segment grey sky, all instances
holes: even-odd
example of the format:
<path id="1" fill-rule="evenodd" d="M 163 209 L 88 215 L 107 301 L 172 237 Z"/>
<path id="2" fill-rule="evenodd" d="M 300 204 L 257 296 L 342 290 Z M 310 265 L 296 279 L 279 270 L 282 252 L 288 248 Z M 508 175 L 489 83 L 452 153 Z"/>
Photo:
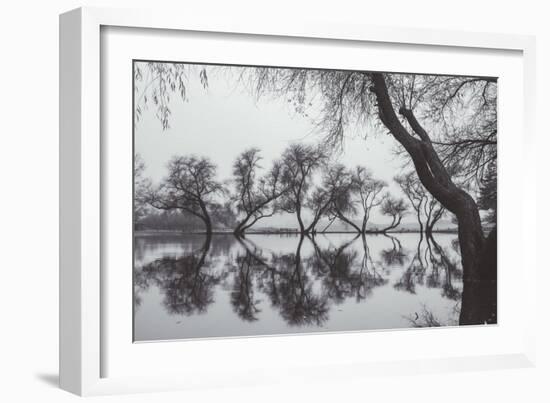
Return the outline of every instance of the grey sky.
<path id="1" fill-rule="evenodd" d="M 146 165 L 146 175 L 157 184 L 166 174 L 166 165 L 171 156 L 190 154 L 208 157 L 218 165 L 218 178 L 223 181 L 230 178 L 232 161 L 242 150 L 253 146 L 262 149 L 263 166 L 268 167 L 292 141 L 317 142 L 322 140 L 311 119 L 295 113 L 291 104 L 285 99 L 263 98 L 259 100 L 254 99 L 233 75 L 228 75 L 214 68 L 208 68 L 208 89 L 204 89 L 200 82 L 198 73 L 190 75 L 186 88 L 187 102 L 174 94 L 169 105 L 171 112 L 169 122 L 170 128 L 163 130 L 153 105 L 144 110 L 135 129 L 135 152 L 141 155 Z M 399 171 L 404 161 L 391 153 L 396 144 L 393 138 L 373 128 L 363 128 L 359 131 L 367 134 L 367 139 L 357 136 L 346 136 L 343 152 L 333 157 L 350 168 L 356 165 L 366 166 L 372 171 L 375 177 L 391 184 L 390 189 L 392 193 L 402 196 L 396 185 L 391 180 Z M 381 223 L 388 220 L 377 211 L 372 214 L 372 222 Z M 144 85 L 138 82 L 136 100 L 143 92 Z M 294 217 L 277 217 L 289 225 Z M 409 215 L 403 222 L 413 222 L 413 218 Z"/>

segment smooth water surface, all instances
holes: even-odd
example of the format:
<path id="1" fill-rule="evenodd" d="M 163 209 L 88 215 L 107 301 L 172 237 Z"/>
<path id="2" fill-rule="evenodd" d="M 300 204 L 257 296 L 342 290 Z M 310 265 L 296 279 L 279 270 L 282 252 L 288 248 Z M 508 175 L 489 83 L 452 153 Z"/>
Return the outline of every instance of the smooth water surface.
<path id="1" fill-rule="evenodd" d="M 313 238 L 296 235 L 271 235 L 249 234 L 242 240 L 230 235 L 214 234 L 209 238 L 200 234 L 171 235 L 163 234 L 135 235 L 134 263 L 134 340 L 138 341 L 339 331 L 404 328 L 409 327 L 458 325 L 462 287 L 460 257 L 457 253 L 457 234 L 435 234 L 431 239 L 410 233 L 388 235 L 320 234 Z"/>

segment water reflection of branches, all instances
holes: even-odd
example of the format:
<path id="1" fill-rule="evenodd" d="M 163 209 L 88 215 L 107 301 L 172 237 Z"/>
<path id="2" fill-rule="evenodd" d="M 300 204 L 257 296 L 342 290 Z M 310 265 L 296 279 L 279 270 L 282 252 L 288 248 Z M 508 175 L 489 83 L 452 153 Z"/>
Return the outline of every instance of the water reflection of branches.
<path id="1" fill-rule="evenodd" d="M 300 236 L 295 253 L 283 253 L 279 254 L 273 253 L 269 256 L 265 256 L 263 251 L 249 239 L 238 239 L 245 252 L 245 260 L 250 270 L 254 272 L 259 290 L 264 292 L 268 297 L 272 306 L 278 310 L 282 318 L 290 325 L 300 326 L 307 325 L 314 325 L 321 326 L 328 318 L 328 304 L 325 297 L 314 292 L 313 285 L 313 280 L 303 265 L 301 253 L 304 240 L 304 236 Z"/>
<path id="2" fill-rule="evenodd" d="M 441 288 L 442 290 L 442 296 L 457 301 L 461 298 L 461 291 L 453 286 L 453 279 L 459 279 L 462 277 L 462 273 L 458 266 L 458 264 L 450 259 L 447 251 L 438 244 L 432 236 L 428 236 L 427 239 L 430 261 L 432 267 L 432 271 L 428 277 L 427 283 L 428 287 Z M 440 272 L 444 272 L 444 278 L 440 279 Z"/>
<path id="3" fill-rule="evenodd" d="M 244 253 L 238 254 L 235 260 L 234 268 L 236 268 L 230 298 L 234 310 L 240 318 L 246 321 L 251 322 L 258 320 L 257 314 L 261 311 L 257 306 L 261 300 L 255 299 L 254 294 L 253 276 L 255 267 L 258 263 L 258 259 L 245 248 Z"/>
<path id="4" fill-rule="evenodd" d="M 135 275 L 135 279 L 145 285 L 153 283 L 160 289 L 164 296 L 163 302 L 169 313 L 190 315 L 196 313 L 204 313 L 209 305 L 214 302 L 213 295 L 213 287 L 219 283 L 222 278 L 211 270 L 210 262 L 207 258 L 211 242 L 211 237 L 207 236 L 200 250 L 189 253 L 177 258 L 167 257 L 156 260 L 142 267 Z"/>
<path id="5" fill-rule="evenodd" d="M 403 266 L 407 257 L 407 254 L 402 247 L 401 243 L 396 237 L 386 234 L 383 235 L 387 237 L 392 241 L 392 247 L 387 249 L 382 250 L 381 255 L 382 259 L 387 266 L 397 265 L 399 266 Z"/>
<path id="6" fill-rule="evenodd" d="M 460 303 L 457 302 L 452 309 L 449 316 L 446 320 L 442 320 L 435 315 L 434 312 L 429 309 L 424 305 L 422 305 L 420 312 L 416 312 L 412 315 L 404 317 L 408 320 L 412 327 L 422 328 L 425 327 L 433 327 L 450 326 L 458 324 L 458 317 L 460 313 Z"/>
<path id="7" fill-rule="evenodd" d="M 352 276 L 352 268 L 357 257 L 357 252 L 353 250 L 347 250 L 350 245 L 359 237 L 357 236 L 338 247 L 334 247 L 330 246 L 324 249 L 320 248 L 315 238 L 311 238 L 314 248 L 314 253 L 308 260 L 308 264 L 312 269 L 314 275 L 322 280 L 323 289 L 327 297 L 337 304 L 342 303 L 348 296 L 353 295 L 357 285 L 353 282 L 357 279 Z"/>
<path id="8" fill-rule="evenodd" d="M 324 291 L 328 298 L 337 304 L 342 303 L 347 297 L 355 297 L 356 301 L 364 300 L 372 291 L 372 289 L 387 282 L 377 271 L 371 258 L 364 233 L 361 237 L 363 241 L 363 256 L 361 260 L 358 259 L 358 251 L 349 248 L 359 238 L 360 234 L 338 247 L 329 246 L 328 248 L 322 249 L 315 239 L 311 239 L 314 246 L 314 254 L 309 258 L 309 263 L 317 277 L 321 279 Z"/>
<path id="9" fill-rule="evenodd" d="M 416 285 L 425 285 L 430 288 L 441 288 L 443 297 L 457 301 L 461 298 L 461 291 L 453 285 L 453 279 L 460 279 L 462 274 L 458 263 L 450 259 L 448 252 L 436 242 L 432 235 L 425 238 L 420 237 L 415 254 L 409 265 L 399 280 L 394 284 L 394 288 L 414 294 L 416 293 Z M 444 278 L 440 277 L 443 272 Z M 424 243 L 424 249 L 421 248 Z"/>
<path id="10" fill-rule="evenodd" d="M 416 249 L 404 249 L 397 237 L 387 236 L 392 246 L 382 250 L 379 259 L 373 258 L 369 249 L 369 244 L 385 237 L 381 235 L 371 238 L 367 234 L 348 238 L 339 245 L 330 242 L 336 238 L 327 236 L 310 237 L 293 235 L 288 238 L 295 245 L 295 250 L 290 252 L 274 252 L 258 247 L 253 241 L 255 237 L 214 236 L 215 242 L 207 238 L 199 245 L 200 238 L 193 236 L 191 242 L 178 244 L 176 250 L 184 255 L 177 258 L 166 257 L 136 268 L 134 279 L 135 307 L 139 306 L 141 293 L 152 286 L 159 288 L 167 313 L 188 315 L 204 313 L 213 301 L 218 284 L 228 285 L 227 291 L 232 309 L 241 320 L 251 322 L 259 320 L 262 307 L 262 300 L 266 300 L 284 321 L 290 326 L 323 326 L 328 319 L 331 305 L 339 305 L 350 299 L 360 302 L 368 298 L 375 288 L 387 284 L 392 273 L 401 272 L 399 279 L 392 284 L 395 289 L 415 294 L 419 285 L 440 290 L 443 297 L 456 301 L 459 306 L 462 292 L 460 262 L 452 251 L 438 244 L 433 238 L 420 237 Z M 236 241 L 239 245 L 236 249 L 232 247 Z"/>
<path id="11" fill-rule="evenodd" d="M 362 233 L 363 257 L 359 274 L 366 280 L 362 282 L 361 287 L 357 291 L 356 297 L 357 301 L 363 300 L 372 293 L 372 290 L 376 287 L 384 285 L 389 281 L 381 276 L 381 269 L 377 268 L 372 258 L 365 234 Z"/>
<path id="12" fill-rule="evenodd" d="M 252 260 L 255 269 L 254 271 L 259 291 L 264 292 L 269 298 L 273 306 L 280 306 L 280 295 L 278 287 L 278 277 L 277 268 L 273 266 L 269 263 L 270 259 L 269 257 L 264 256 L 264 251 L 248 238 L 238 238 L 239 242 L 244 249 L 246 253 Z"/>
<path id="13" fill-rule="evenodd" d="M 328 312 L 329 308 L 326 296 L 316 294 L 313 289 L 313 283 L 302 263 L 301 250 L 305 236 L 301 236 L 295 253 L 282 254 L 273 256 L 273 263 L 277 268 L 279 282 L 277 303 L 281 314 L 285 321 L 290 325 L 309 325 L 314 324 L 320 327 L 328 318 Z"/>

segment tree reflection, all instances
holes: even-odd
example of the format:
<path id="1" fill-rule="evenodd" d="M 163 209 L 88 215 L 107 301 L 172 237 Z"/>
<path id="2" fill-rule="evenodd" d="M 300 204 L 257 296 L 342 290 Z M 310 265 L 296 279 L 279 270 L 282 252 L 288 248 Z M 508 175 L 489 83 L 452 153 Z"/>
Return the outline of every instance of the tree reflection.
<path id="1" fill-rule="evenodd" d="M 460 325 L 475 324 L 493 324 L 497 323 L 497 232 L 495 226 L 487 238 L 484 245 L 482 256 L 481 272 L 479 279 L 463 278 L 462 307 L 460 314 Z"/>
<path id="2" fill-rule="evenodd" d="M 357 252 L 353 250 L 348 250 L 349 246 L 357 239 L 359 235 L 338 247 L 330 247 L 323 249 L 320 248 L 315 238 L 310 239 L 314 247 L 314 252 L 307 262 L 311 268 L 316 277 L 321 279 L 323 288 L 327 297 L 337 304 L 341 303 L 355 292 L 356 285 L 353 283 L 356 278 L 352 278 L 352 269 L 357 256 Z"/>
<path id="3" fill-rule="evenodd" d="M 279 278 L 277 268 L 270 264 L 270 257 L 266 257 L 263 250 L 257 246 L 254 242 L 247 238 L 243 238 L 239 237 L 238 240 L 254 268 L 254 273 L 256 280 L 258 290 L 267 295 L 273 306 L 277 306 L 280 305 L 280 296 L 278 284 Z"/>
<path id="4" fill-rule="evenodd" d="M 373 289 L 386 284 L 389 281 L 383 277 L 381 273 L 383 271 L 379 268 L 377 268 L 372 258 L 365 234 L 362 234 L 363 257 L 360 269 L 357 275 L 361 280 L 359 286 L 356 290 L 356 300 L 359 301 L 364 299 L 371 294 Z"/>
<path id="5" fill-rule="evenodd" d="M 288 324 L 297 326 L 306 325 L 314 325 L 321 326 L 328 318 L 329 304 L 325 295 L 319 295 L 314 292 L 313 282 L 302 262 L 301 251 L 305 236 L 301 235 L 295 253 L 281 254 L 273 256 L 273 264 L 277 268 L 278 280 L 277 296 L 275 300 L 272 300 L 273 305 L 278 307 L 281 315 Z"/>
<path id="6" fill-rule="evenodd" d="M 453 285 L 453 279 L 461 279 L 462 273 L 459 267 L 459 263 L 450 259 L 448 251 L 437 243 L 432 235 L 429 235 L 425 238 L 421 235 L 417 245 L 417 249 L 409 265 L 400 278 L 394 285 L 395 289 L 402 290 L 410 293 L 415 294 L 417 285 L 424 285 L 429 288 L 440 288 L 443 297 L 456 301 L 460 299 L 462 291 Z"/>
<path id="7" fill-rule="evenodd" d="M 411 242 L 404 237 L 386 235 L 392 246 L 381 249 L 378 259 L 374 258 L 369 247 L 381 237 L 375 238 L 362 234 L 348 238 L 340 244 L 333 244 L 334 237 L 327 235 L 312 237 L 305 235 L 288 237 L 279 241 L 295 244 L 291 252 L 279 252 L 261 248 L 254 243 L 255 235 L 245 238 L 222 235 L 211 237 L 170 238 L 169 242 L 157 239 L 151 240 L 157 247 L 139 254 L 136 263 L 152 255 L 160 256 L 175 252 L 181 255 L 177 257 L 166 256 L 136 268 L 134 275 L 134 303 L 136 308 L 142 304 L 141 295 L 151 287 L 158 288 L 166 311 L 171 314 L 193 315 L 205 313 L 214 300 L 217 292 L 226 292 L 233 311 L 242 322 L 259 322 L 261 312 L 270 310 L 268 306 L 289 326 L 323 326 L 329 319 L 330 308 L 350 301 L 361 302 L 369 298 L 377 287 L 382 287 L 392 281 L 390 288 L 412 294 L 418 294 L 418 302 L 423 303 L 426 289 L 434 289 L 446 300 L 455 301 L 456 308 L 448 318 L 438 318 L 433 314 L 434 304 L 424 306 L 424 310 L 405 316 L 412 326 L 433 326 L 458 323 L 458 315 L 462 324 L 483 316 L 488 324 L 496 322 L 496 270 L 488 262 L 486 279 L 482 282 L 463 282 L 460 258 L 450 245 L 438 243 L 435 236 L 419 236 L 416 247 L 406 243 L 406 250 L 400 242 Z M 485 296 L 481 302 L 478 297 L 482 291 Z M 176 245 L 166 250 L 167 245 Z"/>
<path id="8" fill-rule="evenodd" d="M 392 266 L 394 265 L 403 266 L 407 257 L 407 256 L 400 242 L 396 237 L 386 234 L 383 235 L 391 239 L 392 247 L 387 249 L 382 250 L 381 255 L 382 259 L 387 266 Z"/>
<path id="9" fill-rule="evenodd" d="M 207 257 L 211 243 L 211 236 L 206 236 L 204 243 L 200 249 L 177 258 L 165 257 L 156 260 L 142 267 L 135 277 L 144 284 L 153 283 L 160 289 L 164 297 L 163 303 L 170 314 L 182 314 L 189 315 L 197 313 L 204 313 L 209 305 L 214 302 L 213 289 L 221 280 L 221 276 L 216 274 L 211 270 L 209 261 Z"/>
<path id="10" fill-rule="evenodd" d="M 260 301 L 254 298 L 254 286 L 253 282 L 254 268 L 258 265 L 258 261 L 252 252 L 248 250 L 243 240 L 239 239 L 240 243 L 244 246 L 244 251 L 236 256 L 234 266 L 235 272 L 230 296 L 230 300 L 234 310 L 240 318 L 246 321 L 251 322 L 258 320 L 257 314 L 261 311 L 257 306 Z"/>
<path id="11" fill-rule="evenodd" d="M 316 276 L 321 280 L 324 292 L 331 301 L 337 304 L 343 303 L 346 298 L 354 297 L 357 302 L 365 299 L 372 291 L 376 287 L 384 284 L 387 282 L 376 269 L 369 252 L 365 234 L 356 236 L 352 239 L 338 247 L 330 246 L 322 250 L 315 238 L 311 239 L 314 246 L 314 254 L 309 258 L 308 262 Z M 363 257 L 359 260 L 359 252 L 351 247 L 358 240 L 360 236 L 362 240 L 363 252 Z"/>
<path id="12" fill-rule="evenodd" d="M 427 286 L 434 288 L 441 288 L 443 297 L 456 301 L 460 300 L 461 296 L 461 291 L 454 286 L 452 280 L 455 278 L 461 278 L 462 274 L 461 270 L 458 268 L 458 264 L 450 259 L 447 251 L 439 245 L 431 235 L 427 235 L 427 240 L 429 255 L 429 260 L 432 268 L 431 272 L 427 277 Z M 443 273 L 443 280 L 441 277 L 441 273 Z"/>

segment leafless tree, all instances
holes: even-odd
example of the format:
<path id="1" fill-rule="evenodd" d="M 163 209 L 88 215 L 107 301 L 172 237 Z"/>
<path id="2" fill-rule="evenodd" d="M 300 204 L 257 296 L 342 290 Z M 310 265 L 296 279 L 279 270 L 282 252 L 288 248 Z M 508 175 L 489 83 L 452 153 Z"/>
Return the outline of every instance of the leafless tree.
<path id="1" fill-rule="evenodd" d="M 304 223 L 302 214 L 306 206 L 308 196 L 312 186 L 313 179 L 313 175 L 328 159 L 327 154 L 322 148 L 305 144 L 292 144 L 283 152 L 282 161 L 282 181 L 283 187 L 288 190 L 278 199 L 278 207 L 282 210 L 288 213 L 295 214 L 299 225 L 300 232 L 304 234 L 311 231 L 311 225 L 307 227 Z"/>
<path id="2" fill-rule="evenodd" d="M 472 196 L 453 180 L 449 171 L 453 165 L 460 164 L 462 180 L 469 175 L 479 176 L 486 160 L 491 160 L 492 153 L 496 154 L 496 111 L 496 80 L 492 78 L 474 77 L 417 76 L 372 72 L 261 68 L 255 72 L 253 79 L 255 92 L 275 95 L 292 96 L 299 108 L 306 108 L 313 98 L 320 98 L 322 111 L 319 126 L 325 133 L 328 143 L 341 144 L 345 131 L 352 129 L 357 122 L 362 123 L 371 118 L 388 131 L 411 161 L 422 184 L 439 202 L 457 217 L 466 294 L 471 293 L 469 301 L 479 300 L 478 307 L 483 305 L 479 280 L 484 276 L 481 262 L 491 249 L 487 247 L 477 204 Z M 484 323 L 483 312 L 472 308 L 461 311 L 461 324 Z M 434 117 L 436 110 L 445 118 L 442 124 Z"/>
<path id="3" fill-rule="evenodd" d="M 251 148 L 242 152 L 236 159 L 233 164 L 233 180 L 236 191 L 232 198 L 235 203 L 237 210 L 243 216 L 238 221 L 234 231 L 237 236 L 243 236 L 246 230 L 251 227 L 262 218 L 273 216 L 278 210 L 275 202 L 287 189 L 284 185 L 282 179 L 282 165 L 280 161 L 275 161 L 270 169 L 264 177 L 259 177 L 261 167 L 260 164 L 261 158 L 259 149 L 255 148 Z"/>
<path id="4" fill-rule="evenodd" d="M 358 202 L 363 214 L 362 222 L 360 232 L 365 233 L 367 230 L 367 226 L 371 211 L 382 203 L 383 199 L 380 194 L 387 185 L 384 181 L 379 180 L 373 177 L 372 173 L 362 166 L 357 166 L 354 171 L 352 176 L 353 188 L 358 197 Z"/>
<path id="5" fill-rule="evenodd" d="M 387 193 L 384 198 L 381 206 L 381 210 L 382 214 L 391 217 L 392 221 L 389 225 L 379 230 L 374 231 L 384 233 L 392 230 L 398 227 L 402 220 L 408 209 L 404 200 L 396 198 Z"/>
<path id="6" fill-rule="evenodd" d="M 491 266 L 482 263 L 488 259 L 496 260 L 496 255 L 487 256 L 494 250 L 495 234 L 485 238 L 476 201 L 464 185 L 472 186 L 481 179 L 488 164 L 496 159 L 497 109 L 497 87 L 495 78 L 479 77 L 459 77 L 386 73 L 379 72 L 268 68 L 244 68 L 242 78 L 257 95 L 269 94 L 291 100 L 298 112 L 306 114 L 310 104 L 315 103 L 321 112 L 317 125 L 325 133 L 325 145 L 341 146 L 345 133 L 374 125 L 384 128 L 396 141 L 401 152 L 414 167 L 421 182 L 430 194 L 449 211 L 456 216 L 464 275 L 463 298 L 473 305 L 466 308 L 463 302 L 460 320 L 461 325 L 487 322 L 486 313 L 480 308 L 493 303 L 485 301 L 480 281 L 485 281 L 488 274 L 485 269 Z M 294 202 L 285 205 L 288 211 L 296 213 L 302 231 L 306 230 L 300 217 L 304 193 L 298 177 L 294 191 Z"/>
<path id="7" fill-rule="evenodd" d="M 329 216 L 331 220 L 337 218 L 350 226 L 359 233 L 367 233 L 367 226 L 372 210 L 381 204 L 383 200 L 381 193 L 387 185 L 385 182 L 375 179 L 370 171 L 366 168 L 362 166 L 358 166 L 350 171 L 341 165 L 340 172 L 340 177 L 343 178 L 343 184 L 335 196 L 329 212 Z M 359 211 L 362 213 L 362 221 L 360 225 L 356 224 L 352 219 Z"/>
<path id="8" fill-rule="evenodd" d="M 216 167 L 208 158 L 192 156 L 179 156 L 171 159 L 168 165 L 168 175 L 158 187 L 150 192 L 148 196 L 148 201 L 151 206 L 163 210 L 179 210 L 197 217 L 203 221 L 207 235 L 212 233 L 212 221 L 210 211 L 211 207 L 216 204 L 215 197 L 224 193 L 222 185 L 216 179 Z"/>
<path id="9" fill-rule="evenodd" d="M 345 212 L 351 212 L 355 210 L 351 200 L 352 185 L 352 180 L 351 175 L 344 165 L 340 164 L 330 164 L 324 171 L 321 185 L 317 186 L 310 197 L 309 196 L 306 204 L 312 212 L 313 216 L 311 223 L 306 229 L 306 233 L 315 233 L 317 225 L 321 218 L 325 216 L 329 218 L 330 224 L 336 218 L 344 217 Z"/>
<path id="10" fill-rule="evenodd" d="M 427 236 L 431 236 L 435 225 L 444 215 L 446 210 L 424 187 L 417 177 L 415 172 L 411 172 L 397 176 L 394 179 L 406 196 L 415 212 L 419 226 L 421 235 L 425 231 Z"/>
<path id="11" fill-rule="evenodd" d="M 152 185 L 150 179 L 144 176 L 144 172 L 146 167 L 144 162 L 140 154 L 135 154 L 133 163 L 134 183 L 134 216 L 133 221 L 135 226 L 147 213 L 148 208 L 147 197 L 149 193 Z"/>

